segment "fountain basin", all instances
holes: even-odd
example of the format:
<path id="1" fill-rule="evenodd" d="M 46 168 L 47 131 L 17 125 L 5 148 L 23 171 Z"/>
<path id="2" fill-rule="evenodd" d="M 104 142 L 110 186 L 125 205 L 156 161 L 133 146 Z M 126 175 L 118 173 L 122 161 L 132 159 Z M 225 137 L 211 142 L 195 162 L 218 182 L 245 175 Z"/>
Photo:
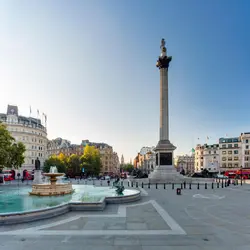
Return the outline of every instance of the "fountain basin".
<path id="1" fill-rule="evenodd" d="M 73 191 L 72 184 L 70 183 L 61 183 L 59 184 L 53 184 L 55 185 L 47 184 L 36 184 L 32 185 L 32 191 L 28 194 L 32 195 L 41 196 L 53 196 L 71 194 Z"/>
<path id="2" fill-rule="evenodd" d="M 50 218 L 64 214 L 70 211 L 103 211 L 107 204 L 117 204 L 128 203 L 137 201 L 141 198 L 140 191 L 135 189 L 125 189 L 123 195 L 117 195 L 114 188 L 106 187 L 97 187 L 89 185 L 73 185 L 74 192 L 72 194 L 56 196 L 38 196 L 28 195 L 32 188 L 27 186 L 13 189 L 9 187 L 3 187 L 0 193 L 0 225 L 14 224 L 33 221 Z"/>

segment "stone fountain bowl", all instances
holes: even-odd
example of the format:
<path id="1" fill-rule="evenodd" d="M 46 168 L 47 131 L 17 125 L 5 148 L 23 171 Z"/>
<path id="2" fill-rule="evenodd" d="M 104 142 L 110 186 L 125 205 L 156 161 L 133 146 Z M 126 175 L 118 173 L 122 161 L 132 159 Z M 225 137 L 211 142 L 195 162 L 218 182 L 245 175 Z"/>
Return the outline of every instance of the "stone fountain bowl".
<path id="1" fill-rule="evenodd" d="M 44 173 L 44 175 L 50 177 L 55 177 L 62 176 L 65 174 L 63 173 Z"/>

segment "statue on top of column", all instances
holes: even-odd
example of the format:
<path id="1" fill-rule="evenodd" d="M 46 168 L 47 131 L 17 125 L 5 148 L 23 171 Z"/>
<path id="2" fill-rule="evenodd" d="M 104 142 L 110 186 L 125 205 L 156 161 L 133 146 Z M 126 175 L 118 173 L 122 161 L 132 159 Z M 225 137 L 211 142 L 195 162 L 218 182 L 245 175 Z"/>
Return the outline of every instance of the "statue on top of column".
<path id="1" fill-rule="evenodd" d="M 166 49 L 165 44 L 165 40 L 163 37 L 161 41 L 161 47 L 160 45 L 161 51 L 161 56 L 162 58 L 166 56 Z"/>

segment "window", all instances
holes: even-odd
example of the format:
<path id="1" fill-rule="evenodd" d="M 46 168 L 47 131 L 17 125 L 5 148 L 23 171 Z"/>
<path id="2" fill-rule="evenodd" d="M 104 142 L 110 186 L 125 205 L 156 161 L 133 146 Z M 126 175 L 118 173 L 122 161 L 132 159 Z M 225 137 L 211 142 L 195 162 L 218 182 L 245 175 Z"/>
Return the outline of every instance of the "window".
<path id="1" fill-rule="evenodd" d="M 232 148 L 232 144 L 228 144 L 228 148 Z"/>
<path id="2" fill-rule="evenodd" d="M 32 164 L 34 164 L 34 160 L 32 158 Z"/>
<path id="3" fill-rule="evenodd" d="M 232 165 L 230 162 L 228 165 L 229 168 L 233 166 Z"/>
<path id="4" fill-rule="evenodd" d="M 246 143 L 248 143 L 248 139 L 246 139 Z"/>
<path id="5" fill-rule="evenodd" d="M 234 164 L 234 167 L 237 168 L 238 168 L 238 164 Z"/>
<path id="6" fill-rule="evenodd" d="M 228 161 L 232 161 L 232 157 L 230 157 L 229 156 Z"/>
<path id="7" fill-rule="evenodd" d="M 236 157 L 235 155 L 234 160 L 238 160 L 239 159 L 237 155 Z"/>
<path id="8" fill-rule="evenodd" d="M 228 154 L 232 154 L 232 151 L 228 151 Z"/>
<path id="9" fill-rule="evenodd" d="M 226 168 L 226 163 L 223 163 L 222 166 L 224 168 Z"/>
<path id="10" fill-rule="evenodd" d="M 216 151 L 214 151 L 214 154 L 216 154 Z"/>
<path id="11" fill-rule="evenodd" d="M 225 156 L 226 152 L 227 151 L 222 151 L 222 155 L 223 153 Z"/>
<path id="12" fill-rule="evenodd" d="M 246 149 L 249 149 L 249 145 L 246 145 Z"/>
<path id="13" fill-rule="evenodd" d="M 238 147 L 238 144 L 234 144 L 234 147 Z"/>
<path id="14" fill-rule="evenodd" d="M 224 144 L 223 143 L 222 148 L 226 148 L 226 144 Z"/>
<path id="15" fill-rule="evenodd" d="M 215 159 L 216 159 L 216 156 L 212 157 Z"/>
<path id="16" fill-rule="evenodd" d="M 245 156 L 245 161 L 248 161 L 249 159 L 248 155 L 246 158 Z"/>
<path id="17" fill-rule="evenodd" d="M 238 150 L 234 150 L 234 154 L 238 154 Z"/>
<path id="18" fill-rule="evenodd" d="M 226 161 L 226 157 L 222 157 L 222 161 Z"/>
<path id="19" fill-rule="evenodd" d="M 209 151 L 209 154 L 211 154 L 211 151 Z"/>

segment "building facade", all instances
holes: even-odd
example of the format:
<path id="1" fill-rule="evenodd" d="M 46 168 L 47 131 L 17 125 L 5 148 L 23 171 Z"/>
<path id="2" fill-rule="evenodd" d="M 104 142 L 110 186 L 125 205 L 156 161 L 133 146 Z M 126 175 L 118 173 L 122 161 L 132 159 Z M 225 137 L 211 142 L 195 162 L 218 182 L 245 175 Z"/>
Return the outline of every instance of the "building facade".
<path id="1" fill-rule="evenodd" d="M 26 149 L 25 154 L 25 161 L 21 168 L 21 170 L 27 169 L 25 170 L 32 171 L 35 167 L 35 160 L 38 156 L 42 168 L 47 157 L 47 131 L 46 127 L 42 125 L 41 120 L 31 117 L 27 117 L 19 115 L 17 106 L 8 105 L 6 114 L 0 114 L 0 121 L 6 125 L 9 132 L 14 137 L 17 142 L 21 142 L 24 144 Z"/>
<path id="2" fill-rule="evenodd" d="M 241 142 L 241 161 L 242 159 L 241 166 L 244 168 L 250 168 L 250 132 L 244 132 L 246 133 L 241 133 L 241 138 L 240 136 Z"/>
<path id="3" fill-rule="evenodd" d="M 195 155 L 194 153 L 190 155 L 182 155 L 176 156 L 174 162 L 175 160 L 175 167 L 177 168 L 178 172 L 182 172 L 180 171 L 184 170 L 186 175 L 191 174 L 193 174 L 195 171 Z"/>
<path id="4" fill-rule="evenodd" d="M 239 169 L 242 164 L 242 158 L 243 158 L 241 141 L 241 137 L 234 137 L 232 138 L 221 138 L 219 139 L 220 157 L 220 170 L 223 172 L 232 169 Z"/>
<path id="5" fill-rule="evenodd" d="M 203 144 L 205 145 L 198 144 L 195 149 L 195 172 L 197 173 L 201 172 L 206 169 L 207 170 L 211 173 L 218 173 L 220 170 L 220 158 L 221 160 L 220 153 L 220 148 L 219 144 L 211 144 L 213 145 Z"/>

